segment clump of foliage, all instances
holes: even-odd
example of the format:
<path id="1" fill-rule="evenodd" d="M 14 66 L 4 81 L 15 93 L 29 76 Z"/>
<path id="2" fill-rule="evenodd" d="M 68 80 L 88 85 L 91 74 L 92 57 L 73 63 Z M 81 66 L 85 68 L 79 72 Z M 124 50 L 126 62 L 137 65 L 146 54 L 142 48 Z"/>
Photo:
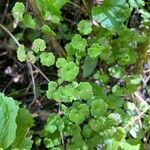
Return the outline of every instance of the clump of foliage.
<path id="1" fill-rule="evenodd" d="M 30 44 L 26 46 L 23 41 L 19 43 L 17 51 L 17 58 L 22 63 L 26 62 L 32 65 L 39 63 L 48 70 L 54 67 L 56 77 L 50 80 L 45 93 L 48 100 L 56 104 L 57 111 L 51 111 L 43 128 L 40 132 L 37 146 L 40 146 L 40 142 L 44 144 L 46 149 L 59 150 L 63 149 L 74 150 L 91 150 L 101 145 L 104 150 L 130 149 L 135 150 L 145 149 L 144 138 L 150 131 L 149 124 L 150 126 L 149 105 L 145 102 L 137 104 L 133 97 L 133 93 L 138 90 L 138 86 L 141 81 L 138 70 L 140 70 L 143 64 L 139 59 L 146 59 L 146 51 L 150 42 L 148 38 L 150 34 L 149 23 L 150 15 L 146 9 L 144 0 L 105 0 L 100 4 L 91 4 L 92 2 L 83 0 L 81 7 L 68 0 L 37 0 L 35 1 L 29 0 L 29 2 L 33 15 L 25 9 L 25 4 L 21 2 L 16 2 L 12 10 L 12 13 L 16 21 L 22 29 L 28 29 L 32 32 L 36 31 L 39 33 L 36 37 L 30 38 Z M 31 143 L 30 139 L 25 136 L 27 135 L 22 136 L 19 130 L 29 128 L 28 121 L 31 127 L 32 121 L 31 116 L 27 113 L 25 109 L 19 109 L 18 105 L 13 101 L 10 103 L 2 104 L 3 114 L 7 106 L 8 124 L 8 133 L 12 138 L 6 141 L 8 139 L 3 137 L 1 133 L 6 126 L 1 126 L 0 135 L 0 146 L 4 149 L 9 148 L 30 149 L 31 147 L 26 148 L 22 141 Z M 63 6 L 72 5 L 82 10 L 83 15 L 76 24 L 74 33 L 69 30 L 69 25 L 63 19 Z M 133 27 L 129 25 L 130 16 L 134 10 L 138 11 L 140 15 L 140 25 Z M 140 117 L 143 117 L 143 126 L 140 125 Z M 58 40 L 63 38 L 64 43 L 59 43 Z M 62 27 L 63 36 L 58 31 Z M 14 108 L 13 115 L 11 114 L 10 110 Z M 1 95 L 2 99 L 9 99 Z M 4 116 L 2 123 L 6 121 Z M 24 116 L 29 120 L 23 120 Z M 18 141 L 19 137 L 24 138 Z M 140 114 L 136 111 L 140 109 Z M 47 46 L 50 42 L 50 47 Z"/>
<path id="2" fill-rule="evenodd" d="M 19 108 L 19 104 L 14 100 L 10 97 L 6 97 L 3 93 L 0 93 L 0 115 L 1 119 L 0 126 L 0 148 L 3 149 L 25 149 L 31 149 L 33 142 L 31 139 L 31 135 L 28 135 L 29 133 L 30 128 L 32 127 L 34 122 L 32 116 L 27 110 L 23 108 Z"/>

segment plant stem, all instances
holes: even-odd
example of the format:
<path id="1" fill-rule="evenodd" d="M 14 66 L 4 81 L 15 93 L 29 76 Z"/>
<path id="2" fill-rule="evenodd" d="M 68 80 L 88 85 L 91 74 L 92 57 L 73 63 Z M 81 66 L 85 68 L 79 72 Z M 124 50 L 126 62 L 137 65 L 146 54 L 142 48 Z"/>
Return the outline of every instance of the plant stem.
<path id="1" fill-rule="evenodd" d="M 0 28 L 4 30 L 7 34 L 9 34 L 10 37 L 14 40 L 18 47 L 19 45 L 20 47 L 20 43 L 18 41 L 11 32 L 0 23 Z"/>
<path id="2" fill-rule="evenodd" d="M 149 106 L 145 108 L 143 112 L 142 112 L 137 116 L 135 117 L 133 121 L 129 122 L 124 128 L 125 129 L 134 123 L 139 119 L 150 109 L 150 104 Z"/>
<path id="3" fill-rule="evenodd" d="M 36 17 L 38 18 L 36 19 L 40 21 L 38 22 L 42 25 L 48 24 L 46 22 L 40 13 L 40 12 L 36 4 L 36 1 L 34 0 L 28 0 L 28 1 L 35 16 Z M 65 52 L 61 46 L 53 35 L 49 33 L 50 34 L 47 34 L 50 40 L 50 42 L 52 45 L 56 53 L 57 49 L 58 50 L 58 54 L 59 56 L 63 56 L 66 57 L 66 53 Z"/>
<path id="4" fill-rule="evenodd" d="M 150 35 L 150 29 L 145 29 L 145 31 L 142 31 L 146 34 L 147 38 L 145 41 L 146 42 L 138 43 L 137 48 L 137 55 L 138 57 L 133 71 L 135 75 L 136 74 L 142 74 L 143 70 L 143 64 L 148 61 L 147 60 L 148 55 L 147 57 L 147 52 L 149 48 L 150 44 L 150 37 L 149 39 Z"/>

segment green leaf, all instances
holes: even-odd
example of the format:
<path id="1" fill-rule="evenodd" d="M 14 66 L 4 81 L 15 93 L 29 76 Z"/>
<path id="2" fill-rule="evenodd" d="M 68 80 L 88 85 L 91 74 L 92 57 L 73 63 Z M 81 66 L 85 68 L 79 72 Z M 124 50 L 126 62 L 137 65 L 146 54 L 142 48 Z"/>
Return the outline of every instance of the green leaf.
<path id="1" fill-rule="evenodd" d="M 88 55 L 92 58 L 94 59 L 95 58 L 99 56 L 100 56 L 100 55 L 102 52 L 102 47 L 98 44 L 94 44 L 89 48 L 88 49 Z"/>
<path id="2" fill-rule="evenodd" d="M 26 109 L 22 108 L 20 109 L 19 110 L 16 120 L 17 125 L 16 138 L 14 142 L 12 144 L 12 148 L 25 149 L 31 149 L 33 141 L 28 137 L 27 136 L 28 133 L 30 128 L 33 126 L 33 120 L 32 116 Z"/>
<path id="3" fill-rule="evenodd" d="M 83 51 L 87 45 L 87 43 L 86 39 L 82 38 L 79 34 L 75 34 L 71 41 L 72 47 L 75 49 L 79 49 L 77 50 Z"/>
<path id="4" fill-rule="evenodd" d="M 22 62 L 26 60 L 26 52 L 24 46 L 25 45 L 19 45 L 19 46 L 17 50 L 17 57 L 20 62 Z"/>
<path id="5" fill-rule="evenodd" d="M 30 51 L 27 53 L 27 58 L 33 65 L 36 61 L 36 58 L 33 53 L 34 52 Z"/>
<path id="6" fill-rule="evenodd" d="M 77 66 L 76 65 L 74 62 L 69 62 L 67 63 L 63 66 L 62 67 L 59 71 L 59 75 L 62 79 L 62 80 L 71 82 L 72 81 L 75 79 L 79 72 L 79 67 Z"/>
<path id="7" fill-rule="evenodd" d="M 76 91 L 77 97 L 80 99 L 88 100 L 88 99 L 92 98 L 93 94 L 92 86 L 91 86 L 89 82 L 80 82 L 78 87 Z"/>
<path id="8" fill-rule="evenodd" d="M 64 128 L 64 123 L 61 117 L 56 114 L 50 114 L 47 120 L 47 122 L 44 127 L 44 132 L 53 133 L 57 130 L 60 131 L 62 131 Z"/>
<path id="9" fill-rule="evenodd" d="M 89 106 L 85 104 L 80 104 L 78 108 L 74 108 L 70 110 L 69 115 L 69 119 L 73 122 L 77 124 L 75 125 L 78 125 L 82 123 L 86 118 L 87 116 L 88 118 L 89 112 Z"/>
<path id="10" fill-rule="evenodd" d="M 105 150 L 118 150 L 119 146 L 120 143 L 116 140 L 113 138 L 114 139 L 109 139 L 105 141 L 106 145 L 105 143 Z"/>
<path id="11" fill-rule="evenodd" d="M 72 109 L 69 114 L 69 117 L 71 121 L 76 123 L 76 125 L 78 125 L 82 123 L 85 119 L 85 116 L 84 115 L 79 113 L 78 110 L 74 109 Z"/>
<path id="12" fill-rule="evenodd" d="M 130 80 L 130 84 L 136 85 L 140 84 L 141 80 L 141 78 L 137 76 L 138 77 L 135 76 L 134 78 Z"/>
<path id="13" fill-rule="evenodd" d="M 110 113 L 108 116 L 109 122 L 112 121 L 110 122 L 114 125 L 118 125 L 123 122 L 122 121 L 120 114 L 116 113 Z"/>
<path id="14" fill-rule="evenodd" d="M 126 134 L 126 132 L 124 128 L 120 127 L 118 127 L 116 133 L 114 135 L 115 140 L 120 141 L 125 138 Z"/>
<path id="15" fill-rule="evenodd" d="M 122 142 L 121 141 L 120 146 L 123 150 L 140 150 L 140 144 L 134 145 L 132 145 L 128 143 L 125 141 L 126 142 Z"/>
<path id="16" fill-rule="evenodd" d="M 0 124 L 0 147 L 4 149 L 8 148 L 12 143 L 15 140 L 16 136 L 16 132 L 17 128 L 16 119 L 19 108 L 15 101 L 12 98 L 4 96 L 4 94 L 2 93 L 0 93 L 0 121 L 1 119 Z"/>
<path id="17" fill-rule="evenodd" d="M 107 74 L 101 73 L 98 71 L 94 74 L 94 79 L 98 80 L 103 83 L 105 83 L 109 82 L 109 76 Z"/>
<path id="18" fill-rule="evenodd" d="M 45 138 L 44 141 L 45 146 L 46 144 L 46 148 L 53 148 L 55 146 L 59 145 L 60 143 L 59 139 L 52 140 L 48 138 Z"/>
<path id="19" fill-rule="evenodd" d="M 97 99 L 99 100 L 94 100 L 91 104 L 91 113 L 94 117 L 98 117 L 102 116 L 106 113 L 107 109 L 107 104 L 102 100 L 101 100 Z"/>
<path id="20" fill-rule="evenodd" d="M 54 4 L 57 9 L 61 9 L 63 6 L 64 5 L 68 2 L 70 1 L 68 0 L 55 0 Z"/>
<path id="21" fill-rule="evenodd" d="M 126 110 L 135 111 L 136 109 L 136 105 L 134 103 L 130 102 L 126 102 L 124 105 L 124 107 Z"/>
<path id="22" fill-rule="evenodd" d="M 144 0 L 129 0 L 129 2 L 128 2 L 130 6 L 131 11 L 133 8 L 139 8 L 140 6 L 144 6 L 145 4 Z"/>
<path id="23" fill-rule="evenodd" d="M 121 96 L 123 93 L 123 89 L 118 85 L 116 85 L 112 87 L 112 92 L 117 96 Z"/>
<path id="24" fill-rule="evenodd" d="M 72 101 L 77 99 L 75 93 L 76 93 L 76 89 L 75 88 L 72 84 L 69 84 L 64 87 L 59 87 L 59 89 L 62 95 L 62 98 L 64 102 L 72 102 Z"/>
<path id="25" fill-rule="evenodd" d="M 123 103 L 122 99 L 119 98 L 114 94 L 110 95 L 107 95 L 107 98 L 106 103 L 108 104 L 108 108 L 111 109 L 116 109 L 122 107 Z"/>
<path id="26" fill-rule="evenodd" d="M 58 24 L 62 18 L 61 16 L 61 12 L 60 10 L 67 1 L 70 1 L 68 0 L 36 0 L 36 3 L 40 11 L 43 16 L 44 19 L 48 21 L 50 21 L 54 23 Z"/>
<path id="27" fill-rule="evenodd" d="M 19 2 L 16 2 L 12 10 L 13 17 L 18 21 L 22 21 L 23 19 L 23 15 L 25 11 L 25 7 L 23 3 Z"/>
<path id="28" fill-rule="evenodd" d="M 41 29 L 41 32 L 46 34 L 50 33 L 48 34 L 51 34 L 55 36 L 56 35 L 52 29 L 51 31 L 51 28 L 47 25 L 43 25 Z"/>
<path id="29" fill-rule="evenodd" d="M 29 28 L 34 29 L 36 28 L 36 24 L 34 20 L 34 18 L 33 20 L 31 15 L 25 15 L 23 19 L 23 22 L 25 26 Z"/>
<path id="30" fill-rule="evenodd" d="M 54 57 L 53 53 L 49 52 L 42 52 L 40 55 L 40 60 L 42 64 L 43 65 L 48 67 L 52 66 L 55 62 L 55 55 Z"/>
<path id="31" fill-rule="evenodd" d="M 56 64 L 57 68 L 61 68 L 62 67 L 66 64 L 67 64 L 67 60 L 66 62 L 65 58 L 58 58 Z"/>
<path id="32" fill-rule="evenodd" d="M 130 59 L 130 55 L 126 53 L 123 53 L 125 54 L 121 54 L 119 57 L 119 61 L 117 62 L 121 65 L 127 65 L 129 63 Z"/>
<path id="33" fill-rule="evenodd" d="M 48 90 L 46 91 L 46 95 L 48 99 L 51 99 L 53 96 L 53 94 L 56 90 L 57 86 L 58 86 L 56 82 L 52 81 L 48 83 Z"/>
<path id="34" fill-rule="evenodd" d="M 110 73 L 110 75 L 114 77 L 115 78 L 119 79 L 123 74 L 123 68 L 122 68 L 118 66 L 115 67 L 114 65 L 113 67 L 111 67 L 108 69 Z"/>
<path id="35" fill-rule="evenodd" d="M 32 50 L 37 53 L 40 51 L 44 51 L 46 49 L 46 45 L 45 41 L 39 38 L 40 39 L 35 39 L 32 44 Z"/>
<path id="36" fill-rule="evenodd" d="M 78 108 L 79 109 L 79 113 L 84 114 L 85 117 L 88 117 L 89 115 L 89 106 L 86 104 L 80 104 Z"/>
<path id="37" fill-rule="evenodd" d="M 91 59 L 89 56 L 86 56 L 83 67 L 83 76 L 86 77 L 90 76 L 93 72 L 94 71 L 98 61 L 96 60 Z"/>
<path id="38" fill-rule="evenodd" d="M 85 20 L 81 20 L 78 24 L 78 28 L 76 29 L 80 30 L 78 31 L 84 35 L 87 35 L 91 33 L 92 31 L 92 25 L 89 21 Z"/>
<path id="39" fill-rule="evenodd" d="M 89 122 L 89 124 L 92 130 L 96 132 L 98 132 L 104 129 L 105 124 L 103 123 L 105 123 L 105 119 L 101 117 L 97 119 L 91 119 Z"/>
<path id="40" fill-rule="evenodd" d="M 123 23 L 125 20 L 129 15 L 129 9 L 126 5 L 126 0 L 105 0 L 101 6 L 94 6 L 92 9 L 92 15 L 93 19 L 102 24 L 101 25 L 101 26 L 109 30 L 115 29 L 117 32 L 119 28 L 122 27 Z"/>
<path id="41" fill-rule="evenodd" d="M 67 55 L 70 56 L 75 55 L 76 51 L 73 47 L 72 44 L 73 43 L 68 43 L 67 45 L 66 43 L 65 50 L 67 51 Z"/>

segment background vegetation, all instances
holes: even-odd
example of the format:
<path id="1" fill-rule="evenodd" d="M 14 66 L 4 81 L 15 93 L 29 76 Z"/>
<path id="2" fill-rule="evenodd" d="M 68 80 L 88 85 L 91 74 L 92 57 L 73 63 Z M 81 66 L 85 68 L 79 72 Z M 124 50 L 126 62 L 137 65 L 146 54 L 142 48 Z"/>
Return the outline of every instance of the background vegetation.
<path id="1" fill-rule="evenodd" d="M 0 96 L 0 149 L 13 150 L 47 150 L 92 150 L 96 149 L 111 150 L 146 150 L 150 149 L 150 99 L 149 101 L 150 91 L 149 83 L 150 75 L 149 55 L 150 35 L 150 2 L 145 0 L 58 0 L 35 0 L 19 1 L 1 0 L 0 5 L 0 86 L 1 91 Z"/>

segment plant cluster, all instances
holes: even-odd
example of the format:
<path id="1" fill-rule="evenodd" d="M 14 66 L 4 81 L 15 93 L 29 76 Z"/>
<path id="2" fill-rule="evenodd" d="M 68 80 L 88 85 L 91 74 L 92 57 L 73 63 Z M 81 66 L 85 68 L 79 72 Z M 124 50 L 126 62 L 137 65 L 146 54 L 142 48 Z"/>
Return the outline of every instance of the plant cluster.
<path id="1" fill-rule="evenodd" d="M 92 8 L 90 2 L 83 0 L 81 6 L 68 0 L 35 0 L 37 1 L 28 0 L 33 14 L 26 10 L 25 4 L 21 2 L 16 2 L 12 10 L 12 14 L 20 28 L 24 29 L 28 29 L 32 32 L 36 31 L 38 34 L 30 38 L 30 44 L 26 45 L 20 40 L 17 51 L 17 57 L 20 62 L 35 65 L 39 63 L 48 70 L 54 67 L 56 78 L 51 78 L 45 91 L 46 96 L 48 100 L 55 104 L 57 111 L 52 111 L 49 115 L 46 122 L 37 139 L 34 143 L 38 148 L 42 142 L 48 150 L 91 150 L 96 148 L 101 145 L 104 150 L 141 150 L 145 149 L 144 137 L 150 132 L 150 125 L 149 104 L 143 101 L 137 104 L 136 98 L 133 93 L 138 90 L 141 79 L 139 74 L 143 64 L 146 59 L 146 51 L 150 42 L 148 38 L 150 34 L 149 24 L 150 14 L 145 8 L 146 2 L 143 0 L 105 0 L 100 4 L 92 4 Z M 31 149 L 33 141 L 26 135 L 33 124 L 32 116 L 24 109 L 19 107 L 17 103 L 1 94 L 0 101 L 0 112 L 2 119 L 0 126 L 0 147 L 4 149 L 11 149 L 15 148 L 22 149 Z M 63 6 L 72 5 L 83 11 L 83 17 L 76 23 L 74 32 L 70 31 L 69 26 L 63 19 Z M 130 23 L 132 19 L 132 13 L 136 10 L 140 14 L 139 25 L 132 26 Z M 59 31 L 60 27 L 63 31 L 63 37 Z M 58 40 L 63 40 L 63 43 L 59 43 Z M 142 127 L 141 124 L 141 116 L 142 118 Z M 50 48 L 47 44 L 50 43 Z"/>

